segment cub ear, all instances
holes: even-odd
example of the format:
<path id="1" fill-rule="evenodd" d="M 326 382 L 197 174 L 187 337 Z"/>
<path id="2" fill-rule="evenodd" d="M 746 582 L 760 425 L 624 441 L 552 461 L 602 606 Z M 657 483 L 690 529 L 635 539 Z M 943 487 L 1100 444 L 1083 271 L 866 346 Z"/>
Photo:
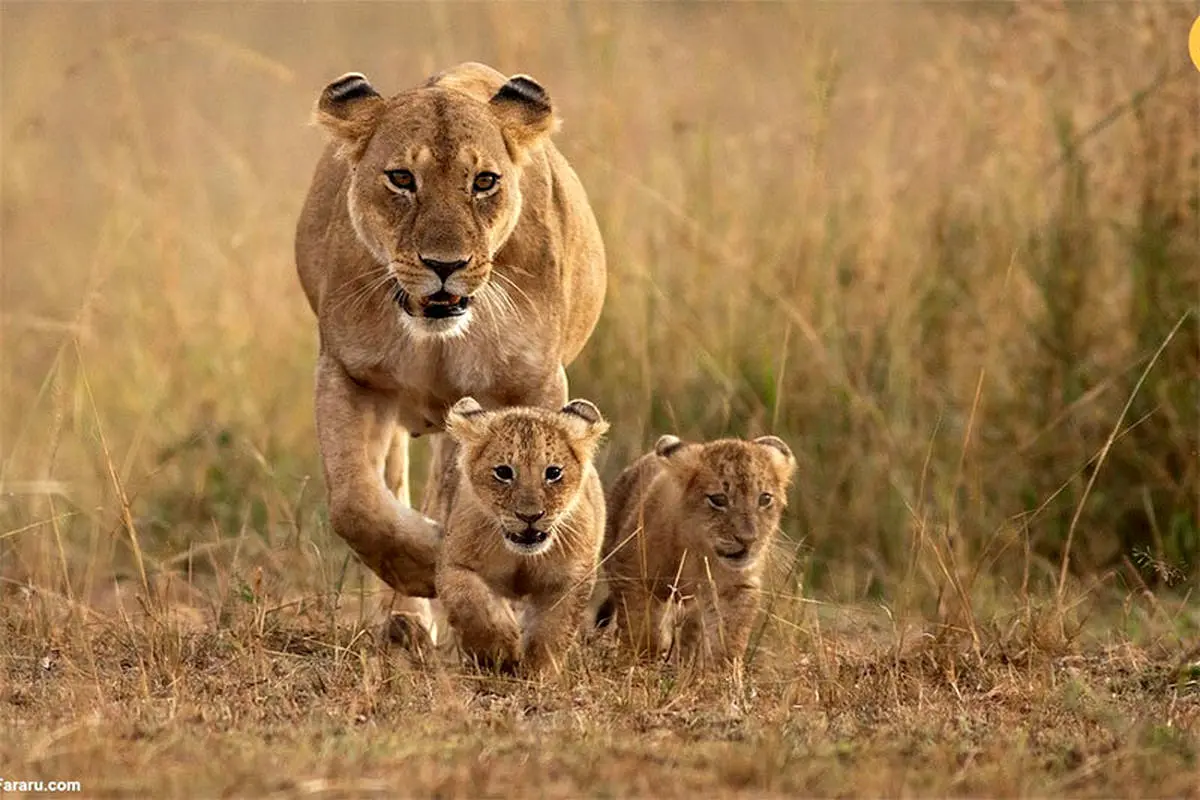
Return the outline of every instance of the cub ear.
<path id="1" fill-rule="evenodd" d="M 482 434 L 484 426 L 485 411 L 473 397 L 468 396 L 460 399 L 449 409 L 446 419 L 446 430 L 451 437 L 461 442 L 475 438 Z"/>
<path id="2" fill-rule="evenodd" d="M 654 450 L 659 457 L 669 459 L 688 445 L 676 436 L 668 434 L 660 436 L 655 445 Z"/>
<path id="3" fill-rule="evenodd" d="M 691 442 L 687 442 L 674 435 L 667 434 L 660 436 L 655 445 L 654 450 L 656 456 L 664 461 L 667 469 L 678 476 L 688 476 L 697 467 L 699 457 L 702 452 L 702 445 Z"/>
<path id="4" fill-rule="evenodd" d="M 326 86 L 320 95 L 314 116 L 315 120 L 339 146 L 338 155 L 352 162 L 360 159 L 375 129 L 385 105 L 384 100 L 361 73 L 351 72 L 343 75 Z"/>
<path id="5" fill-rule="evenodd" d="M 569 416 L 572 428 L 578 431 L 583 442 L 590 448 L 594 448 L 601 438 L 609 429 L 609 423 L 603 419 L 599 410 L 593 403 L 585 399 L 576 399 L 571 401 L 561 409 L 561 413 Z"/>
<path id="6" fill-rule="evenodd" d="M 772 453 L 773 459 L 778 462 L 782 461 L 786 471 L 789 475 L 796 468 L 796 460 L 789 446 L 781 438 L 771 435 L 761 436 L 753 440 L 754 444 L 770 448 Z"/>
<path id="7" fill-rule="evenodd" d="M 514 75 L 490 99 L 490 104 L 499 120 L 510 156 L 516 163 L 523 163 L 531 152 L 539 146 L 558 128 L 559 121 L 554 114 L 549 95 L 542 86 L 527 75 Z"/>
<path id="8" fill-rule="evenodd" d="M 571 401 L 561 409 L 562 413 L 571 414 L 581 418 L 586 422 L 590 424 L 595 424 L 603 422 L 602 417 L 597 407 L 591 402 L 585 399 L 577 399 Z"/>

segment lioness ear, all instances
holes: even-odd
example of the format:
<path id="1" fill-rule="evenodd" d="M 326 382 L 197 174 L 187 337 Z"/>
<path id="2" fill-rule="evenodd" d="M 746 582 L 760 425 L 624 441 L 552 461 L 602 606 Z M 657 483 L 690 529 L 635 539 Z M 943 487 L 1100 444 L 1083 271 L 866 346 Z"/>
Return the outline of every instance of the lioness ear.
<path id="1" fill-rule="evenodd" d="M 360 158 L 376 127 L 385 105 L 384 100 L 361 73 L 351 72 L 340 77 L 325 87 L 318 101 L 314 119 L 339 145 L 338 152 L 341 157 L 353 162 Z"/>
<path id="2" fill-rule="evenodd" d="M 446 419 L 446 431 L 451 437 L 460 442 L 472 440 L 483 434 L 485 411 L 473 397 L 468 396 L 460 399 L 449 409 Z"/>
<path id="3" fill-rule="evenodd" d="M 559 123 L 554 114 L 549 95 L 536 81 L 526 75 L 515 75 L 506 82 L 489 101 L 498 117 L 511 158 L 518 163 L 522 163 L 532 151 L 557 129 Z"/>
<path id="4" fill-rule="evenodd" d="M 753 443 L 770 449 L 775 462 L 784 468 L 785 475 L 790 476 L 796 466 L 796 460 L 790 448 L 780 437 L 770 435 L 754 438 Z"/>
<path id="5" fill-rule="evenodd" d="M 561 409 L 561 413 L 570 417 L 572 427 L 576 432 L 582 442 L 590 449 L 594 449 L 600 439 L 609 429 L 609 423 L 604 420 L 596 406 L 590 401 L 583 399 L 577 399 L 571 401 Z"/>

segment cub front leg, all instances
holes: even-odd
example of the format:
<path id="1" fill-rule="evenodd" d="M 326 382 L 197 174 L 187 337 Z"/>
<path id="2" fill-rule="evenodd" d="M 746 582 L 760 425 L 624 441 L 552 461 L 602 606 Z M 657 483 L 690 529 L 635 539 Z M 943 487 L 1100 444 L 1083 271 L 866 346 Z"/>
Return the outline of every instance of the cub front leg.
<path id="1" fill-rule="evenodd" d="M 721 644 L 716 650 L 716 656 L 728 662 L 744 657 L 760 603 L 760 591 L 758 586 L 745 585 L 731 588 L 720 595 L 720 602 L 724 612 L 721 618 L 722 628 L 717 640 Z"/>
<path id="2" fill-rule="evenodd" d="M 533 598 L 529 621 L 524 634 L 525 643 L 521 669 L 533 674 L 551 670 L 558 673 L 564 667 L 566 655 L 579 629 L 595 585 L 595 577 L 590 577 L 575 584 L 565 593 L 555 593 Z"/>
<path id="3" fill-rule="evenodd" d="M 628 581 L 616 579 L 612 589 L 616 618 L 620 637 L 625 646 L 637 656 L 657 656 L 665 648 L 662 633 L 663 605 L 641 581 L 636 580 Z"/>
<path id="4" fill-rule="evenodd" d="M 520 626 L 508 602 L 492 590 L 480 575 L 469 568 L 446 564 L 439 569 L 437 577 L 438 595 L 447 613 L 449 623 L 458 633 L 463 651 L 478 662 L 504 669 L 512 668 L 520 661 L 521 639 Z"/>
<path id="5" fill-rule="evenodd" d="M 759 604 L 759 588 L 751 585 L 738 585 L 716 593 L 707 590 L 701 593 L 686 621 L 681 636 L 681 649 L 686 658 L 700 655 L 702 659 L 728 663 L 744 656 Z"/>
<path id="6" fill-rule="evenodd" d="M 389 398 L 354 382 L 334 359 L 322 353 L 317 365 L 315 398 L 317 431 L 327 489 L 331 526 L 365 564 L 399 594 L 421 597 L 435 597 L 434 572 L 441 539 L 441 526 L 401 502 L 386 481 L 395 433 L 394 413 Z M 396 476 L 395 460 L 390 471 Z"/>

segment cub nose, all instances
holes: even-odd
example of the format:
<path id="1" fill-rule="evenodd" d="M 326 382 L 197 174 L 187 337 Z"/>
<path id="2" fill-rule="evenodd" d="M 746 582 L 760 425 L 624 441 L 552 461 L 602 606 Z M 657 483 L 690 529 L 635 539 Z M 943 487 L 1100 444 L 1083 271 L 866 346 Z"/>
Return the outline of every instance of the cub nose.
<path id="1" fill-rule="evenodd" d="M 518 512 L 514 515 L 523 522 L 530 525 L 539 520 L 544 516 L 544 510 L 532 513 L 522 513 Z"/>
<path id="2" fill-rule="evenodd" d="M 420 260 L 422 264 L 431 270 L 444 282 L 454 273 L 466 267 L 470 263 L 471 257 L 460 260 L 447 261 L 419 256 Z"/>

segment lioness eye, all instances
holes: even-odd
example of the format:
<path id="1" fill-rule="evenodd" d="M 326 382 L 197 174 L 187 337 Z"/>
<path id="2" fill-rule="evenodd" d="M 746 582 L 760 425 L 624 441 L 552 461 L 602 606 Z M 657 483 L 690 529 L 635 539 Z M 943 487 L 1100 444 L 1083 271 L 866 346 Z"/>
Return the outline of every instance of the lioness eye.
<path id="1" fill-rule="evenodd" d="M 514 472 L 511 466 L 507 465 L 500 465 L 493 468 L 493 475 L 498 482 L 505 483 L 510 483 L 514 478 Z"/>
<path id="2" fill-rule="evenodd" d="M 547 483 L 555 483 L 561 480 L 563 473 L 562 468 L 558 466 L 548 466 L 545 471 L 545 479 Z"/>
<path id="3" fill-rule="evenodd" d="M 769 493 L 762 493 L 759 498 L 758 503 L 759 507 L 764 509 L 770 507 L 773 502 L 773 496 Z"/>
<path id="4" fill-rule="evenodd" d="M 483 193 L 491 191 L 496 185 L 500 179 L 499 175 L 489 172 L 482 172 L 477 175 L 473 182 L 473 191 L 477 193 Z"/>
<path id="5" fill-rule="evenodd" d="M 391 186 L 400 191 L 415 191 L 416 185 L 415 178 L 409 170 L 405 169 L 396 169 L 392 170 L 387 170 L 385 174 Z"/>
<path id="6" fill-rule="evenodd" d="M 725 494 L 710 494 L 706 496 L 707 501 L 712 508 L 719 510 L 724 510 L 728 504 L 728 500 Z"/>

